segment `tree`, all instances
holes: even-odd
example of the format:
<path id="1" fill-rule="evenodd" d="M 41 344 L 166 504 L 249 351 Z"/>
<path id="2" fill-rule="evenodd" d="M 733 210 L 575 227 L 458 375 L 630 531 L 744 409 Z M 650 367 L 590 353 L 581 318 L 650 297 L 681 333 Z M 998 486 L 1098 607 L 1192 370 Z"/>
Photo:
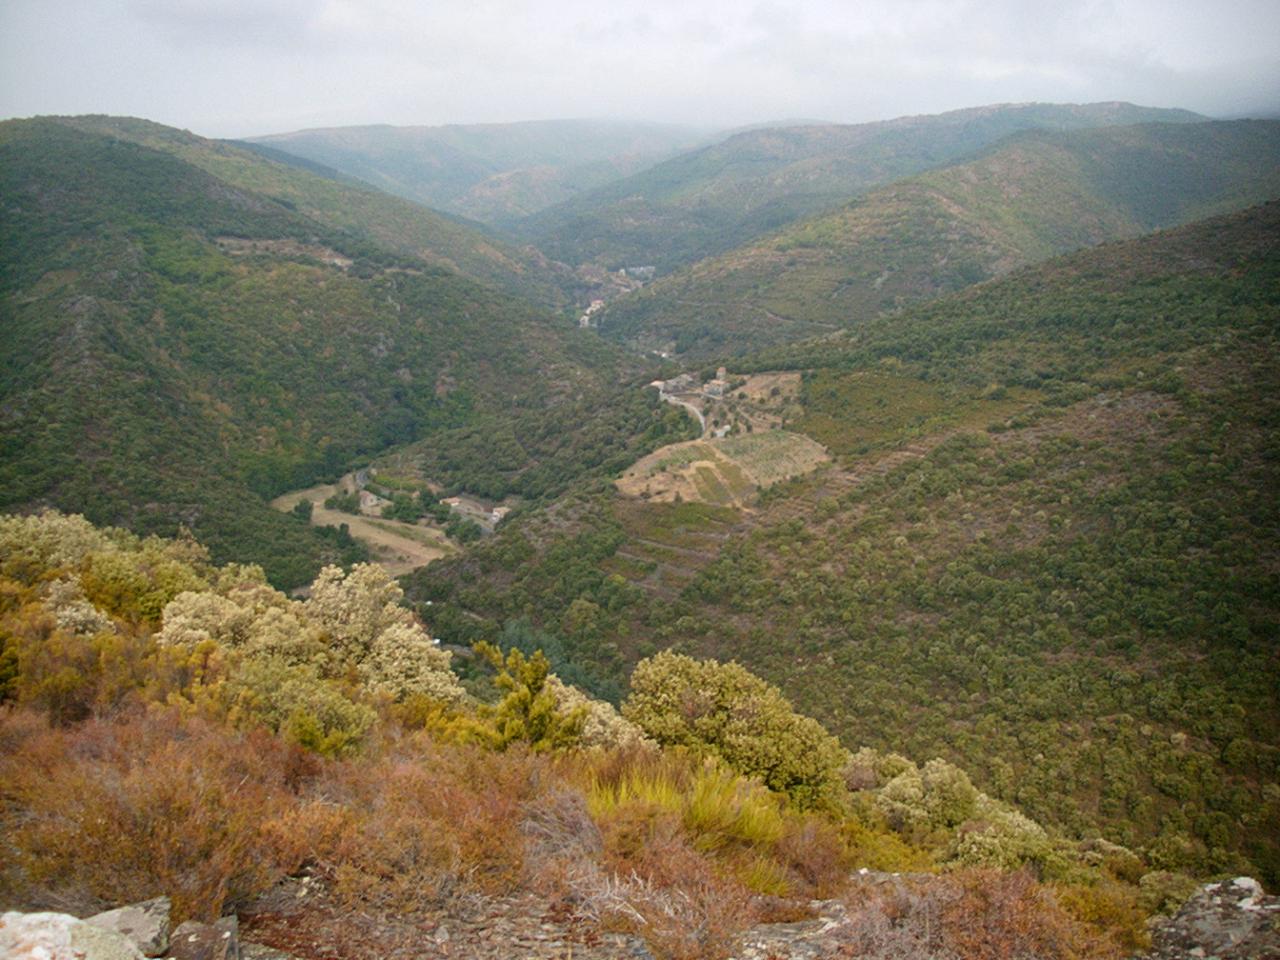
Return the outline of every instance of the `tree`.
<path id="1" fill-rule="evenodd" d="M 535 751 L 562 749 L 576 745 L 579 741 L 587 715 L 586 704 L 575 705 L 564 711 L 554 688 L 548 682 L 553 679 L 548 659 L 539 650 L 527 657 L 517 649 L 510 650 L 504 658 L 500 650 L 488 643 L 480 642 L 474 648 L 491 663 L 498 672 L 495 683 L 508 694 L 492 709 L 489 718 L 496 734 L 496 745 L 502 748 L 519 741 L 527 742 Z"/>

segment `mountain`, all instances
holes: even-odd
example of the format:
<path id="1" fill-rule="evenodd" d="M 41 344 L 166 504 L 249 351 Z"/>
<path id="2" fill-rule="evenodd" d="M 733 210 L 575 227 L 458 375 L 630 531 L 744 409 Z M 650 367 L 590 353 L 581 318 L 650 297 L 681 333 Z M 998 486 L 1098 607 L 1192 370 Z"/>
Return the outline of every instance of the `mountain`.
<path id="1" fill-rule="evenodd" d="M 293 157 L 282 163 L 278 156 L 263 154 L 258 147 L 213 140 L 141 119 L 98 116 L 59 118 L 63 123 L 99 136 L 126 141 L 170 154 L 233 187 L 254 192 L 322 226 L 374 244 L 385 251 L 447 269 L 518 296 L 552 307 L 568 302 L 563 287 L 574 282 L 563 270 L 558 272 L 538 252 L 513 245 L 480 227 L 389 195 L 347 178 L 336 177 L 331 169 Z"/>
<path id="2" fill-rule="evenodd" d="M 1259 869 L 1272 883 L 1280 878 L 1280 760 L 1275 638 L 1280 627 L 1276 428 L 1280 421 L 1280 204 L 1273 203 L 1134 240 L 1103 244 L 919 306 L 869 320 L 856 330 L 730 362 L 728 382 L 700 401 L 709 422 L 737 426 L 730 438 L 667 448 L 640 462 L 618 484 L 519 518 L 467 555 L 417 571 L 406 587 L 433 628 L 452 637 L 531 634 L 548 654 L 576 666 L 578 680 L 606 693 L 632 663 L 663 648 L 735 660 L 779 685 L 793 702 L 849 743 L 960 763 L 981 789 L 1077 836 L 1134 845 L 1160 869 L 1211 872 Z M 827 453 L 797 467 L 797 455 L 817 442 Z"/>
<path id="3" fill-rule="evenodd" d="M 610 304 L 597 321 L 604 334 L 649 349 L 673 349 L 697 359 L 758 348 L 857 324 L 882 311 L 937 296 L 1076 248 L 1123 238 L 1280 197 L 1280 124 L 1273 120 L 1206 123 L 1152 124 L 1070 131 L 1030 131 L 1014 135 L 970 160 L 905 179 L 716 257 L 698 262 Z"/>
<path id="4" fill-rule="evenodd" d="M 707 132 L 675 125 L 601 120 L 554 120 L 517 123 L 402 127 L 386 125 L 317 129 L 253 138 L 250 142 L 306 158 L 348 174 L 392 194 L 486 223 L 501 224 L 517 219 L 644 168 L 703 141 Z"/>
<path id="5" fill-rule="evenodd" d="M 661 273 L 733 247 L 812 213 L 844 202 L 867 189 L 966 157 L 1018 131 L 1030 129 L 1071 129 L 1150 122 L 1187 122 L 1204 119 L 1186 111 L 1144 108 L 1122 103 L 1080 105 L 1025 104 L 992 106 L 857 125 L 827 125 L 753 129 L 709 146 L 680 155 L 644 171 L 539 212 L 517 225 L 518 231 L 555 259 L 572 264 L 593 261 L 612 267 L 654 265 Z"/>
<path id="6" fill-rule="evenodd" d="M 526 262 L 476 232 L 400 200 L 338 183 L 233 147 L 139 120 L 50 118 L 0 124 L 0 306 L 7 356 L 0 378 L 0 504 L 9 509 L 49 504 L 140 531 L 172 533 L 181 522 L 207 542 L 216 556 L 261 561 L 278 584 L 303 583 L 336 547 L 304 524 L 269 509 L 265 498 L 343 472 L 351 458 L 513 410 L 553 412 L 559 403 L 600 405 L 636 370 L 595 336 L 571 330 L 553 314 L 498 288 L 551 292 Z M 610 438 L 612 452 L 631 442 L 626 432 Z"/>

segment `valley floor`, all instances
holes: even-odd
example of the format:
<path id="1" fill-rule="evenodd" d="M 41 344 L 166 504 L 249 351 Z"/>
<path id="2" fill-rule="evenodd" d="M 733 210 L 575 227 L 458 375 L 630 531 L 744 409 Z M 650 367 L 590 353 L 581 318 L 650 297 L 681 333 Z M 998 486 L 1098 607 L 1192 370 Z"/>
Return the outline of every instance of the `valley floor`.
<path id="1" fill-rule="evenodd" d="M 283 512 L 291 511 L 300 501 L 307 500 L 313 502 L 312 525 L 339 527 L 346 524 L 351 536 L 367 545 L 375 561 L 393 576 L 399 576 L 455 552 L 443 531 L 434 527 L 363 515 L 357 515 L 326 508 L 323 502 L 341 490 L 354 489 L 356 474 L 347 474 L 338 483 L 320 485 L 283 494 L 271 502 L 272 507 Z"/>

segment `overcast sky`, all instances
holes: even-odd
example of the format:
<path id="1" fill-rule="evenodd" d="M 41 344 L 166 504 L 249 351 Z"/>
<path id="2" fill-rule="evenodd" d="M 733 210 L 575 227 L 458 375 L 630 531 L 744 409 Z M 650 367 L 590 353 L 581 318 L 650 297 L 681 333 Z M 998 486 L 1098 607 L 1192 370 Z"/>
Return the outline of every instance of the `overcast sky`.
<path id="1" fill-rule="evenodd" d="M 727 126 L 771 119 L 810 118 L 855 122 L 997 102 L 1126 100 L 1153 106 L 1180 106 L 1217 116 L 1280 113 L 1280 0 L 881 0 L 758 2 L 747 0 L 17 0 L 0 0 L 0 117 L 96 112 L 140 116 L 213 136 L 243 136 L 318 126 L 366 123 L 425 124 L 607 116 Z"/>

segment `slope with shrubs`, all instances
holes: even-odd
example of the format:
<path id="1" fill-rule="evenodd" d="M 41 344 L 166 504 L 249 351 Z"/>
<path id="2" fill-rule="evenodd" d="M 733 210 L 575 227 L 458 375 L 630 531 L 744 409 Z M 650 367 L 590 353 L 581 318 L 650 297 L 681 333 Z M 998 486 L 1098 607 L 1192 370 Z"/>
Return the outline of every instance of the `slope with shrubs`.
<path id="1" fill-rule="evenodd" d="M 572 279 L 532 249 L 511 244 L 474 223 L 468 223 L 347 179 L 335 177 L 320 164 L 307 168 L 297 157 L 282 161 L 234 142 L 212 140 L 142 119 L 95 115 L 44 119 L 97 136 L 134 143 L 175 156 L 232 187 L 257 194 L 304 217 L 328 233 L 335 232 L 410 260 L 444 268 L 544 306 L 563 307 L 568 299 L 564 287 Z"/>
<path id="2" fill-rule="evenodd" d="M 171 151 L 91 130 L 115 123 L 35 120 L 0 125 L 0 172 L 6 204 L 0 216 L 0 286 L 8 350 L 0 381 L 0 504 L 55 504 L 145 532 L 192 528 L 224 559 L 236 556 L 262 562 L 275 582 L 291 586 L 308 581 L 324 559 L 354 559 L 359 553 L 348 537 L 323 535 L 267 507 L 267 497 L 341 473 L 353 458 L 436 432 L 485 423 L 507 410 L 549 410 L 564 401 L 610 409 L 634 369 L 614 348 L 565 329 L 544 311 L 325 218 L 307 198 L 338 186 L 242 152 L 222 153 L 175 131 L 144 124 L 145 139 L 171 140 Z M 638 438 L 664 415 L 655 399 L 607 438 L 599 461 L 634 448 L 640 456 L 662 440 Z M 284 182 L 306 188 L 293 199 L 277 194 Z"/>
<path id="3" fill-rule="evenodd" d="M 95 528 L 82 517 L 0 517 L 0 906 L 83 911 L 162 894 L 173 897 L 176 919 L 243 912 L 256 937 L 329 956 L 387 955 L 447 921 L 454 930 L 475 902 L 557 904 L 561 924 L 582 942 L 630 930 L 659 958 L 724 958 L 735 951 L 749 925 L 809 916 L 811 899 L 845 897 L 853 921 L 838 935 L 856 944 L 887 916 L 890 905 L 867 901 L 852 872 L 858 868 L 914 870 L 911 930 L 971 958 L 1005 957 L 1035 929 L 1040 956 L 1118 957 L 1144 942 L 1143 918 L 1186 894 L 1190 880 L 1149 870 L 1134 853 L 1110 844 L 1072 844 L 977 790 L 958 768 L 863 750 L 853 756 L 771 687 L 738 666 L 664 655 L 641 665 L 623 714 L 559 682 L 542 655 L 484 649 L 495 673 L 467 681 L 493 696 L 474 698 L 450 669 L 450 659 L 399 603 L 400 591 L 376 566 L 321 573 L 307 601 L 292 601 L 266 584 L 260 568 L 212 565 L 199 545 Z M 276 886 L 304 877 L 281 926 Z M 809 749 L 785 752 L 785 774 L 775 761 L 792 739 Z M 946 904 L 931 933 L 914 928 Z"/>
<path id="4" fill-rule="evenodd" d="M 669 346 L 695 359 L 751 350 L 852 325 L 909 302 L 929 299 L 1068 251 L 1245 207 L 1280 195 L 1280 124 L 1266 120 L 1194 124 L 1153 124 L 1068 132 L 1034 131 L 1012 137 L 973 160 L 925 173 L 880 189 L 837 210 L 794 224 L 758 241 L 687 268 L 610 304 L 598 322 L 606 335 L 649 348 Z"/>
<path id="5" fill-rule="evenodd" d="M 871 188 L 969 156 L 1018 131 L 1033 129 L 1073 129 L 1148 122 L 1185 122 L 1202 119 L 1188 111 L 1144 108 L 1122 102 L 1082 105 L 1006 104 L 858 125 L 774 126 L 741 132 L 719 143 L 683 154 L 647 170 L 536 213 L 514 226 L 553 258 L 572 264 L 595 262 L 609 267 L 655 265 L 660 273 L 730 249 L 825 208 L 836 206 Z"/>
<path id="6" fill-rule="evenodd" d="M 736 370 L 802 370 L 801 412 L 788 426 L 829 446 L 836 464 L 762 492 L 749 513 L 688 504 L 645 503 L 602 489 L 513 524 L 476 550 L 410 577 L 406 587 L 429 620 L 459 634 L 506 628 L 541 635 L 544 647 L 580 662 L 585 682 L 617 674 L 664 647 L 740 659 L 849 743 L 958 762 L 978 788 L 1070 833 L 1126 843 L 1166 869 L 1261 871 L 1272 883 L 1280 873 L 1275 638 L 1280 610 L 1276 549 L 1277 306 L 1280 302 L 1280 203 L 1075 254 L 919 308 L 870 321 L 855 333 L 782 348 L 738 362 Z M 869 763 L 869 781 L 885 786 L 898 774 Z"/>

